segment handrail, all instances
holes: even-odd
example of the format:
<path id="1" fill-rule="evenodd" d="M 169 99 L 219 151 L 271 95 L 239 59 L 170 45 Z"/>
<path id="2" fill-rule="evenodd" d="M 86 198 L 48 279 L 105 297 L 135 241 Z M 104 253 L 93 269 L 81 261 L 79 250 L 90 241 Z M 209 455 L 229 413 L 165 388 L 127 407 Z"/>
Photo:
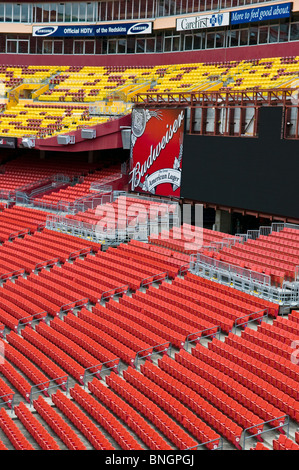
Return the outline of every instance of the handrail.
<path id="1" fill-rule="evenodd" d="M 246 433 L 252 429 L 256 428 L 259 425 L 255 425 L 244 429 L 243 436 L 243 446 L 241 446 L 242 450 L 245 450 L 246 442 L 247 439 L 252 439 L 250 438 L 255 437 L 259 438 L 264 434 L 270 432 L 272 432 L 277 429 L 280 429 L 281 432 L 284 432 L 282 428 L 286 426 L 287 426 L 287 430 L 286 434 L 288 438 L 289 432 L 289 417 L 288 415 L 284 415 L 277 418 L 275 418 L 260 424 L 266 424 L 270 425 L 271 422 L 282 420 L 286 420 L 286 423 L 282 422 L 277 426 L 273 427 L 269 426 L 271 428 L 264 431 L 259 431 L 255 434 L 248 433 L 250 434 L 250 435 L 246 437 Z"/>
<path id="2" fill-rule="evenodd" d="M 66 375 L 52 379 L 50 379 L 47 381 L 42 383 L 36 384 L 31 387 L 29 398 L 30 405 L 32 406 L 33 402 L 33 396 L 39 393 L 47 392 L 52 389 L 61 386 L 63 390 L 68 391 L 69 379 L 69 375 Z M 66 379 L 66 380 L 60 383 L 56 382 L 59 380 L 63 380 L 61 379 Z M 40 390 L 40 386 L 44 386 L 45 384 L 45 388 L 41 389 Z M 38 390 L 34 392 L 34 388 L 35 389 L 38 388 Z M 49 384 L 53 383 L 53 385 Z"/>

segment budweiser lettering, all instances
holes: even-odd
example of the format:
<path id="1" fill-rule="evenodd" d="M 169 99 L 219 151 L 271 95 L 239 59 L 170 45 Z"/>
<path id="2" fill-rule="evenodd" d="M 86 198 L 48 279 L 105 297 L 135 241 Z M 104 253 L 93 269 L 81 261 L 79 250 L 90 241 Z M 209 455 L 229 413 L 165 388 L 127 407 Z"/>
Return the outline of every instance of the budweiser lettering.
<path id="1" fill-rule="evenodd" d="M 149 118 L 142 136 L 137 136 L 132 153 L 133 166 L 130 172 L 131 179 L 130 180 L 131 190 L 133 191 L 139 186 L 145 191 L 155 192 L 155 187 L 164 182 L 173 184 L 178 188 L 180 185 L 180 166 L 182 149 L 183 125 L 185 114 L 185 110 L 164 110 L 161 113 L 162 117 L 156 118 L 154 114 Z M 159 139 L 158 144 L 153 143 L 154 137 L 158 137 L 164 124 L 166 132 Z M 180 135 L 174 145 L 170 146 L 170 144 L 179 130 Z M 175 115 L 175 118 L 170 125 L 166 122 L 166 117 L 169 121 L 169 116 Z M 146 144 L 150 145 L 148 155 L 145 160 Z M 154 174 L 149 171 L 155 163 Z M 150 175 L 152 174 L 152 178 L 148 184 Z M 173 154 L 175 147 L 177 154 Z M 159 165 L 156 164 L 159 158 Z M 168 152 L 168 147 L 172 148 Z M 154 178 L 153 177 L 155 173 L 157 173 Z M 142 181 L 144 177 L 146 181 Z"/>

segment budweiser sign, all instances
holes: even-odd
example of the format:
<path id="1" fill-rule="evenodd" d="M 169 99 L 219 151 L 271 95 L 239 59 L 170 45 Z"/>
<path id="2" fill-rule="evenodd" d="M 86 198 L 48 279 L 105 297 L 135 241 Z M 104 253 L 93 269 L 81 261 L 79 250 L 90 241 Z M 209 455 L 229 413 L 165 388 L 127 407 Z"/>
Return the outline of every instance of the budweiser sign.
<path id="1" fill-rule="evenodd" d="M 130 189 L 137 192 L 143 192 L 165 196 L 171 196 L 180 197 L 184 130 L 185 110 L 177 109 L 134 109 L 132 115 L 131 154 Z"/>

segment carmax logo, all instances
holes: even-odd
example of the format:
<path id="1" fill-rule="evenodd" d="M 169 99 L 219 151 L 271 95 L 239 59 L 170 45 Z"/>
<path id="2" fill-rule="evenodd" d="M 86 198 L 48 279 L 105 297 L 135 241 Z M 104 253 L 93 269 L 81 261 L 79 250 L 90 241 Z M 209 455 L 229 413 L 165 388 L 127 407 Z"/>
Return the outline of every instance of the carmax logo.
<path id="1" fill-rule="evenodd" d="M 58 26 L 48 26 L 50 27 L 46 27 L 34 28 L 33 32 L 33 36 L 43 36 L 41 37 L 49 36 L 56 32 L 58 28 Z"/>
<path id="2" fill-rule="evenodd" d="M 128 29 L 127 34 L 150 34 L 152 29 L 152 27 L 151 29 L 152 23 L 148 22 L 150 23 L 137 23 L 133 25 Z"/>

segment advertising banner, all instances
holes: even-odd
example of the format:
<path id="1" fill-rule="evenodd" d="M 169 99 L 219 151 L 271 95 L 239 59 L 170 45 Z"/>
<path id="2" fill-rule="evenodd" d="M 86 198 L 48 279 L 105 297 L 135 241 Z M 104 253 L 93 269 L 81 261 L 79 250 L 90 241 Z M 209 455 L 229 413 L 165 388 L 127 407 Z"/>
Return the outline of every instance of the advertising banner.
<path id="1" fill-rule="evenodd" d="M 201 15 L 189 17 L 180 18 L 176 20 L 176 31 L 182 31 L 193 30 L 209 28 L 225 26 L 229 25 L 230 15 L 229 11 L 224 13 L 211 14 L 205 15 Z"/>
<path id="2" fill-rule="evenodd" d="M 129 35 L 148 34 L 152 34 L 152 22 L 142 22 L 138 23 L 116 23 L 103 25 L 99 25 L 95 26 L 95 36 L 122 35 Z"/>
<path id="3" fill-rule="evenodd" d="M 231 12 L 231 16 L 230 21 L 231 25 L 254 22 L 271 20 L 289 17 L 291 14 L 291 9 L 292 3 L 284 3 L 280 4 L 268 6 L 264 6 L 235 11 Z"/>
<path id="4" fill-rule="evenodd" d="M 80 25 L 46 26 L 33 26 L 32 35 L 38 37 L 83 37 L 126 35 L 150 34 L 152 31 L 152 22 L 122 23 L 116 22 L 114 23 L 99 25 L 86 25 L 78 26 Z"/>
<path id="5" fill-rule="evenodd" d="M 0 148 L 12 148 L 12 149 L 16 148 L 17 139 L 16 138 L 8 137 L 1 137 L 0 135 Z"/>
<path id="6" fill-rule="evenodd" d="M 132 113 L 131 154 L 130 189 L 137 192 L 142 192 L 171 197 L 180 197 L 184 130 L 185 118 L 185 110 L 179 109 L 134 109 Z"/>

